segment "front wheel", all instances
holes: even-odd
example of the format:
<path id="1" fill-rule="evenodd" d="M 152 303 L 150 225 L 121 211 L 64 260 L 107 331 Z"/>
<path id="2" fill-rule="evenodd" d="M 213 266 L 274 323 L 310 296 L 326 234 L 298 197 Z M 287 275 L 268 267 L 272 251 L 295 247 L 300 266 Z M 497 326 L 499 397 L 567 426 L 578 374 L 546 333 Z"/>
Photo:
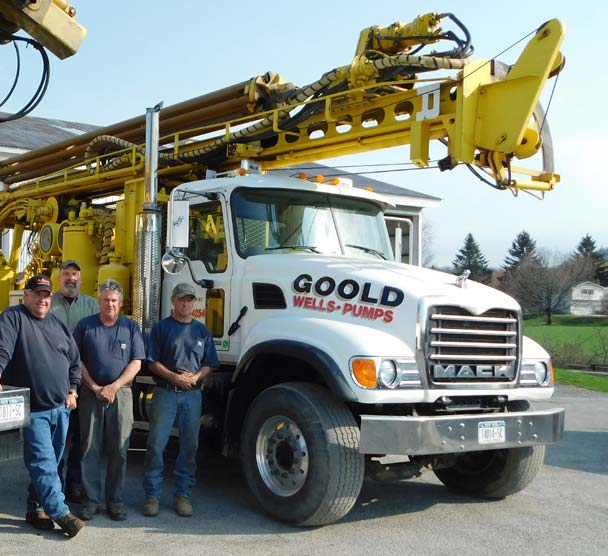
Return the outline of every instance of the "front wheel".
<path id="1" fill-rule="evenodd" d="M 317 385 L 305 383 L 287 383 L 274 386 L 264 391 L 255 399 L 247 413 L 241 439 L 241 457 L 244 474 L 249 487 L 261 507 L 273 517 L 298 525 L 322 525 L 334 522 L 348 513 L 355 503 L 362 485 L 365 459 L 359 452 L 359 430 L 353 416 L 344 404 L 334 399 L 327 390 Z"/>
<path id="2" fill-rule="evenodd" d="M 435 474 L 441 482 L 451 489 L 460 493 L 485 498 L 502 498 L 515 493 L 526 487 L 534 478 L 542 466 L 544 459 L 545 445 L 465 453 L 458 456 L 454 466 L 435 470 Z"/>

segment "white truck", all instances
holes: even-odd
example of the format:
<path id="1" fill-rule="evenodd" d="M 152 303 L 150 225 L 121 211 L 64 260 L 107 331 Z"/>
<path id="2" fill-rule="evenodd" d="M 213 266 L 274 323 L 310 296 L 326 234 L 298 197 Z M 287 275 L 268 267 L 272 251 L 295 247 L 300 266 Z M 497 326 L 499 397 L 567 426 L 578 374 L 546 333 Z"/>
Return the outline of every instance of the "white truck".
<path id="1" fill-rule="evenodd" d="M 213 331 L 222 365 L 205 386 L 208 413 L 202 422 L 221 425 L 225 454 L 239 453 L 248 485 L 262 507 L 276 518 L 308 526 L 332 522 L 350 510 L 359 494 L 365 472 L 379 479 L 409 478 L 429 468 L 450 488 L 481 497 L 503 497 L 525 488 L 543 463 L 544 445 L 561 439 L 565 417 L 561 409 L 533 411 L 529 402 L 549 399 L 554 391 L 550 357 L 542 347 L 521 334 L 521 309 L 515 300 L 492 288 L 455 276 L 393 261 L 393 252 L 382 213 L 390 206 L 380 195 L 343 185 L 332 185 L 304 180 L 237 173 L 232 177 L 194 182 L 174 188 L 169 205 L 167 251 L 163 259 L 162 316 L 168 315 L 170 290 L 177 282 L 192 279 L 198 284 L 197 313 Z M 408 456 L 398 463 L 383 463 L 382 456 Z"/>

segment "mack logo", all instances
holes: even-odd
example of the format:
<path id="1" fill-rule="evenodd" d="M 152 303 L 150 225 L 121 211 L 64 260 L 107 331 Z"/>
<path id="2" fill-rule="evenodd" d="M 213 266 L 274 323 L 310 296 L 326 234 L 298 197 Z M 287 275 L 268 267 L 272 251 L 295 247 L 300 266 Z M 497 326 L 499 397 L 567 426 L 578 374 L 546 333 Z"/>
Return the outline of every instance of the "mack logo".
<path id="1" fill-rule="evenodd" d="M 432 366 L 433 379 L 465 378 L 492 379 L 498 378 L 513 379 L 515 376 L 515 370 L 513 365 L 491 365 L 487 364 L 469 365 L 456 365 L 452 364 L 444 366 L 436 364 Z"/>

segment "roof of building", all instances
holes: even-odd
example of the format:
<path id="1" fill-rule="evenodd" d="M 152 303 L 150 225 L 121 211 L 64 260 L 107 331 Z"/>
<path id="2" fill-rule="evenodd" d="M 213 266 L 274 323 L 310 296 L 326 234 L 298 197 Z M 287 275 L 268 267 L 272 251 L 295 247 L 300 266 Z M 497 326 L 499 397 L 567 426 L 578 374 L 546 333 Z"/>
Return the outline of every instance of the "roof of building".
<path id="1" fill-rule="evenodd" d="M 21 152 L 29 151 L 46 146 L 50 144 L 64 140 L 76 135 L 96 129 L 98 126 L 62 120 L 27 116 L 16 120 L 0 123 L 0 153 L 7 146 L 6 152 L 16 152 L 12 149 L 17 149 Z M 0 112 L 0 118 L 5 118 L 11 114 Z"/>
<path id="2" fill-rule="evenodd" d="M 608 287 L 601 286 L 601 285 L 594 282 L 588 281 L 584 281 L 582 282 L 577 284 L 573 286 L 573 288 L 588 287 L 592 287 L 596 289 L 603 290 L 608 290 Z"/>

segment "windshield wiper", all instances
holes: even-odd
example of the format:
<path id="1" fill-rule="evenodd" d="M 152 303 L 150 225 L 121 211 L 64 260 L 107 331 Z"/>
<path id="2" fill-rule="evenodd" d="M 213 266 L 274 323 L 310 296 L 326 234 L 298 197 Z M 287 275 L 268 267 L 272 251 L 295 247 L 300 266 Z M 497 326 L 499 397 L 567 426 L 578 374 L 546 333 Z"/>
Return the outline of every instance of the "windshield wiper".
<path id="1" fill-rule="evenodd" d="M 363 251 L 367 253 L 376 255 L 380 257 L 380 258 L 384 260 L 388 260 L 384 253 L 378 250 L 371 248 L 359 245 L 351 244 L 345 244 L 346 247 L 351 247 L 362 250 Z"/>
<path id="2" fill-rule="evenodd" d="M 280 246 L 268 247 L 264 249 L 267 251 L 283 249 L 289 249 L 293 250 L 304 249 L 309 250 L 316 253 L 321 253 L 316 246 L 298 245 L 278 245 Z"/>

